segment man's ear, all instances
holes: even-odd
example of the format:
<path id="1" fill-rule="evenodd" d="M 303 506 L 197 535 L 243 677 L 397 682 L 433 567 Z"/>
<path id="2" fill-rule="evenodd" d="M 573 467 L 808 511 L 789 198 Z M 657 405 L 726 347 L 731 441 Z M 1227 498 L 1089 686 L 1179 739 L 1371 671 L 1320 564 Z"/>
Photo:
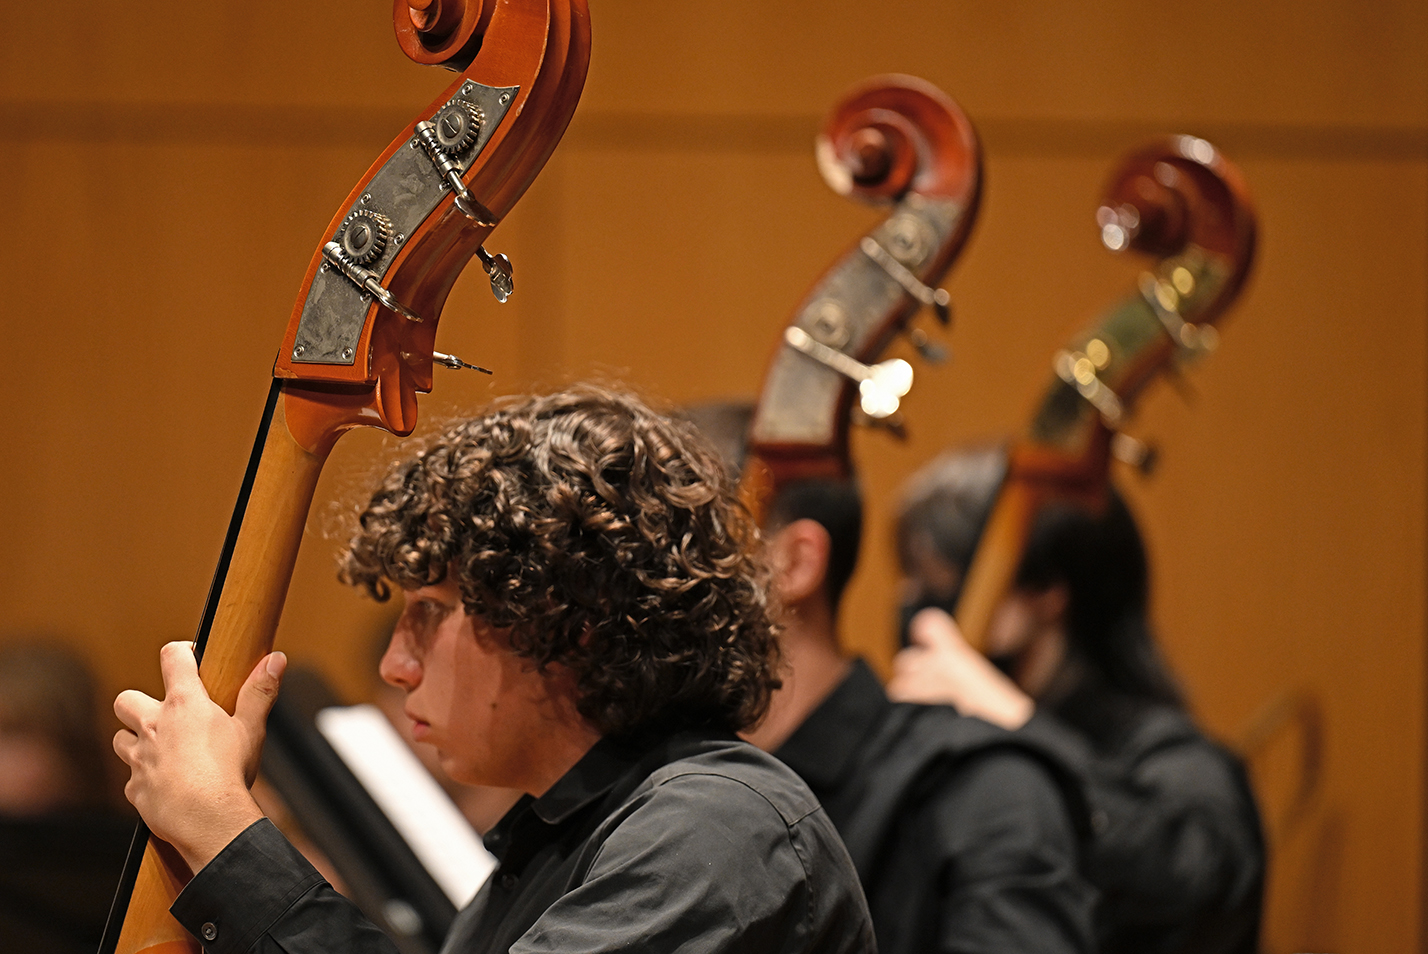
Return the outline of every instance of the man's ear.
<path id="1" fill-rule="evenodd" d="M 787 606 L 797 605 L 816 595 L 823 587 L 827 573 L 832 540 L 827 530 L 815 520 L 800 519 L 787 524 L 775 533 L 769 543 L 770 562 L 773 570 L 774 584 L 781 602 Z"/>

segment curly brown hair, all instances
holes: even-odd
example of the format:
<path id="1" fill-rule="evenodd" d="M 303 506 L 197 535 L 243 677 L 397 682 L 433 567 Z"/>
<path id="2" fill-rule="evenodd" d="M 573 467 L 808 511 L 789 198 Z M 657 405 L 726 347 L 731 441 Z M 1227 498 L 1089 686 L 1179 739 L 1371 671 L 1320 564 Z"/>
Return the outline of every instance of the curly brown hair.
<path id="1" fill-rule="evenodd" d="M 392 468 L 360 516 L 359 527 L 341 560 L 340 578 L 386 601 L 393 585 L 408 590 L 441 583 L 454 572 L 466 611 L 509 633 L 510 648 L 541 668 L 558 663 L 575 675 L 578 712 L 602 733 L 617 735 L 663 726 L 711 724 L 741 731 L 761 720 L 777 682 L 778 650 L 767 572 L 760 561 L 756 528 L 716 455 L 691 426 L 658 413 L 627 392 L 582 384 L 550 395 L 503 399 L 476 418 L 451 426 L 418 455 Z"/>

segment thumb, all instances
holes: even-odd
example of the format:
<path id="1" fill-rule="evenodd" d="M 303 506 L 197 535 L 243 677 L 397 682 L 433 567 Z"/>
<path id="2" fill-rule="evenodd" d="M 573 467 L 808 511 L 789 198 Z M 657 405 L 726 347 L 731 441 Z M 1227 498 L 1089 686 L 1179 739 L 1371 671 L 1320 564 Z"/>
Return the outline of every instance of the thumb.
<path id="1" fill-rule="evenodd" d="M 239 691 L 235 705 L 234 716 L 259 738 L 263 735 L 268 714 L 276 699 L 287 662 L 285 654 L 281 652 L 273 652 L 261 659 L 250 674 Z"/>
<path id="2" fill-rule="evenodd" d="M 963 641 L 955 620 L 943 610 L 936 608 L 926 608 L 917 613 L 909 623 L 909 639 L 912 644 L 928 650 L 955 648 L 956 644 Z"/>

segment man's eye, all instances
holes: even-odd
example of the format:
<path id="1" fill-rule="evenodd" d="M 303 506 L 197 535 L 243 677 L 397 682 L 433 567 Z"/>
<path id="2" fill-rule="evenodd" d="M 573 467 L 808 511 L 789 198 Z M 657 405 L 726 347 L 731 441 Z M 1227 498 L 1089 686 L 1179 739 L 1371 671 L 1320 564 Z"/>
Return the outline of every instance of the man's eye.
<path id="1" fill-rule="evenodd" d="M 420 629 L 429 630 L 436 627 L 450 612 L 451 608 L 435 601 L 423 599 L 416 602 L 412 607 L 412 623 Z"/>

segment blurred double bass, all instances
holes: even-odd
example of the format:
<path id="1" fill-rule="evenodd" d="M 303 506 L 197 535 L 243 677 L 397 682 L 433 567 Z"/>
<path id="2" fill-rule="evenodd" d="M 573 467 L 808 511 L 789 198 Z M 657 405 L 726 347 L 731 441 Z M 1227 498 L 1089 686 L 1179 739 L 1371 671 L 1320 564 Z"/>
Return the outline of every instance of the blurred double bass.
<path id="1" fill-rule="evenodd" d="M 871 78 L 855 87 L 833 108 L 815 145 L 819 168 L 826 182 L 839 194 L 892 208 L 888 216 L 843 254 L 815 284 L 795 310 L 767 370 L 748 435 L 748 458 L 742 473 L 741 492 L 760 523 L 779 488 L 799 480 L 850 477 L 848 442 L 855 395 L 861 419 L 900 430 L 899 402 L 912 385 L 913 368 L 903 359 L 877 360 L 922 307 L 931 307 L 944 327 L 952 320 L 948 292 L 937 287 L 967 240 L 978 212 L 981 186 L 981 148 L 970 121 L 955 102 L 931 84 L 910 76 L 888 75 Z M 937 348 L 919 328 L 909 336 L 925 358 L 938 360 Z"/>
<path id="2" fill-rule="evenodd" d="M 431 391 L 434 362 L 455 368 L 476 366 L 433 350 L 436 328 L 446 297 L 468 261 L 478 258 L 499 301 L 514 290 L 510 261 L 486 251 L 482 243 L 534 180 L 565 131 L 584 85 L 591 46 L 586 0 L 394 0 L 394 23 L 401 50 L 418 63 L 444 66 L 461 74 L 392 141 L 350 193 L 329 224 L 308 268 L 276 359 L 268 400 L 196 637 L 201 676 L 210 696 L 230 713 L 246 675 L 270 650 L 319 473 L 338 437 L 356 426 L 376 426 L 406 436 L 416 425 L 417 393 Z M 167 911 L 192 874 L 173 848 L 151 837 L 141 824 L 101 944 L 101 954 L 197 952 L 199 944 Z"/>
<path id="3" fill-rule="evenodd" d="M 1102 242 L 1111 252 L 1140 251 L 1156 260 L 1139 278 L 1137 291 L 1108 310 L 1096 323 L 1075 336 L 1053 358 L 1054 375 L 1026 433 L 1010 445 L 1006 476 L 993 504 L 957 600 L 955 616 L 964 637 L 975 648 L 983 651 L 993 612 L 1011 588 L 1037 514 L 1052 501 L 1071 501 L 1096 509 L 1104 504 L 1112 459 L 1118 456 L 1145 467 L 1153 462 L 1148 449 L 1121 434 L 1136 398 L 1155 377 L 1206 356 L 1219 342 L 1215 324 L 1240 294 L 1255 255 L 1256 219 L 1241 173 L 1207 141 L 1191 136 L 1176 136 L 1146 145 L 1128 155 L 1112 175 L 1096 215 Z"/>

